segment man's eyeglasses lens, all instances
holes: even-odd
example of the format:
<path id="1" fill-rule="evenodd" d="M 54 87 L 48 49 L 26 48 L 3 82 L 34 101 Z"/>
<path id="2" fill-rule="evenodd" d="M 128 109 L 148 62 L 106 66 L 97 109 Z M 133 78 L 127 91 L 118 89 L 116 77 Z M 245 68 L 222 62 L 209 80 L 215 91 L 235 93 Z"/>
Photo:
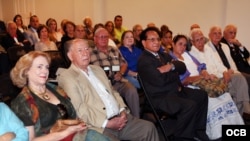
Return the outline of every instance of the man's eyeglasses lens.
<path id="1" fill-rule="evenodd" d="M 146 39 L 152 42 L 154 42 L 158 41 L 159 43 L 160 39 L 161 38 L 150 38 Z"/>

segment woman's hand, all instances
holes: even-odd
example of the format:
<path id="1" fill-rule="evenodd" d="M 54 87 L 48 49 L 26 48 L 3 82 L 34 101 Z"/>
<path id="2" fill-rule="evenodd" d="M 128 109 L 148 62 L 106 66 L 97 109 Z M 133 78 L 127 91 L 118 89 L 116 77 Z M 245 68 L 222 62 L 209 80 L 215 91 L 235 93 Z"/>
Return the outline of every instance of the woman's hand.
<path id="1" fill-rule="evenodd" d="M 87 127 L 85 123 L 81 122 L 80 124 L 68 126 L 69 127 L 64 130 L 65 132 L 66 130 L 66 133 L 69 133 L 65 135 L 67 136 L 74 133 L 85 130 L 86 128 L 87 130 Z"/>

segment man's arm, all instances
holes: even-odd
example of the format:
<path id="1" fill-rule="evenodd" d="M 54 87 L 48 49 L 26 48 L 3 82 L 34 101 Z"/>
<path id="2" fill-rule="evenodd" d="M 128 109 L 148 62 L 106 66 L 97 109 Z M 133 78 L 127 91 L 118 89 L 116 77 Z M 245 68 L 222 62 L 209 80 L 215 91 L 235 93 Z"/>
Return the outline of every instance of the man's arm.
<path id="1" fill-rule="evenodd" d="M 24 141 L 28 140 L 28 132 L 23 123 L 7 105 L 3 104 L 2 106 L 1 104 L 1 108 L 5 111 L 2 111 L 1 116 L 3 116 L 6 118 L 1 118 L 1 120 L 5 120 L 5 122 L 9 123 L 6 125 L 10 126 L 8 128 L 9 129 L 11 130 L 7 132 L 13 132 L 15 135 L 15 139 L 12 140 L 15 141 Z M 0 127 L 1 128 L 6 128 L 8 127 Z"/>

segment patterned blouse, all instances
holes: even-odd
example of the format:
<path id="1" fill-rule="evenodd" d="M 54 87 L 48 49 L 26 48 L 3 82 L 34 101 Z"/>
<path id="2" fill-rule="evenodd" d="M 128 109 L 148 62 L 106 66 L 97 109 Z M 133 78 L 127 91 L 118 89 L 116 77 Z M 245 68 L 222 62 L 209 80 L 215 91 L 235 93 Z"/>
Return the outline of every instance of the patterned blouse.
<path id="1" fill-rule="evenodd" d="M 25 126 L 34 126 L 35 128 L 35 132 L 36 136 L 41 136 L 41 135 L 49 133 L 50 128 L 55 124 L 58 119 L 63 118 L 61 117 L 62 111 L 61 112 L 63 106 L 65 108 L 64 109 L 68 116 L 67 118 L 74 119 L 76 118 L 76 113 L 71 103 L 69 98 L 66 95 L 62 89 L 53 84 L 47 83 L 46 86 L 60 101 L 60 104 L 56 105 L 47 102 L 31 92 L 27 86 L 25 86 L 17 97 L 12 101 L 11 106 L 12 109 L 16 114 L 23 122 Z"/>

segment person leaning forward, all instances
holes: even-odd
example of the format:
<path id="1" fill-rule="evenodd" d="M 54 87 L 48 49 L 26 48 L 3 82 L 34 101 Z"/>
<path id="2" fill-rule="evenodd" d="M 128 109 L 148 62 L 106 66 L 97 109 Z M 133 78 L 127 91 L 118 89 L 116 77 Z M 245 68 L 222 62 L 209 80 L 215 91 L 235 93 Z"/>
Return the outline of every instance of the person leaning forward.
<path id="1" fill-rule="evenodd" d="M 132 116 L 126 108 L 127 107 L 118 92 L 114 91 L 104 71 L 100 66 L 94 65 L 89 65 L 90 59 L 90 55 L 88 43 L 85 39 L 74 39 L 66 42 L 66 49 L 67 55 L 71 62 L 71 66 L 66 70 L 59 72 L 57 77 L 58 83 L 68 94 L 79 117 L 85 121 L 91 128 L 102 133 L 110 138 L 115 141 L 120 140 L 129 140 L 158 141 L 159 139 L 157 131 L 153 123 Z"/>

